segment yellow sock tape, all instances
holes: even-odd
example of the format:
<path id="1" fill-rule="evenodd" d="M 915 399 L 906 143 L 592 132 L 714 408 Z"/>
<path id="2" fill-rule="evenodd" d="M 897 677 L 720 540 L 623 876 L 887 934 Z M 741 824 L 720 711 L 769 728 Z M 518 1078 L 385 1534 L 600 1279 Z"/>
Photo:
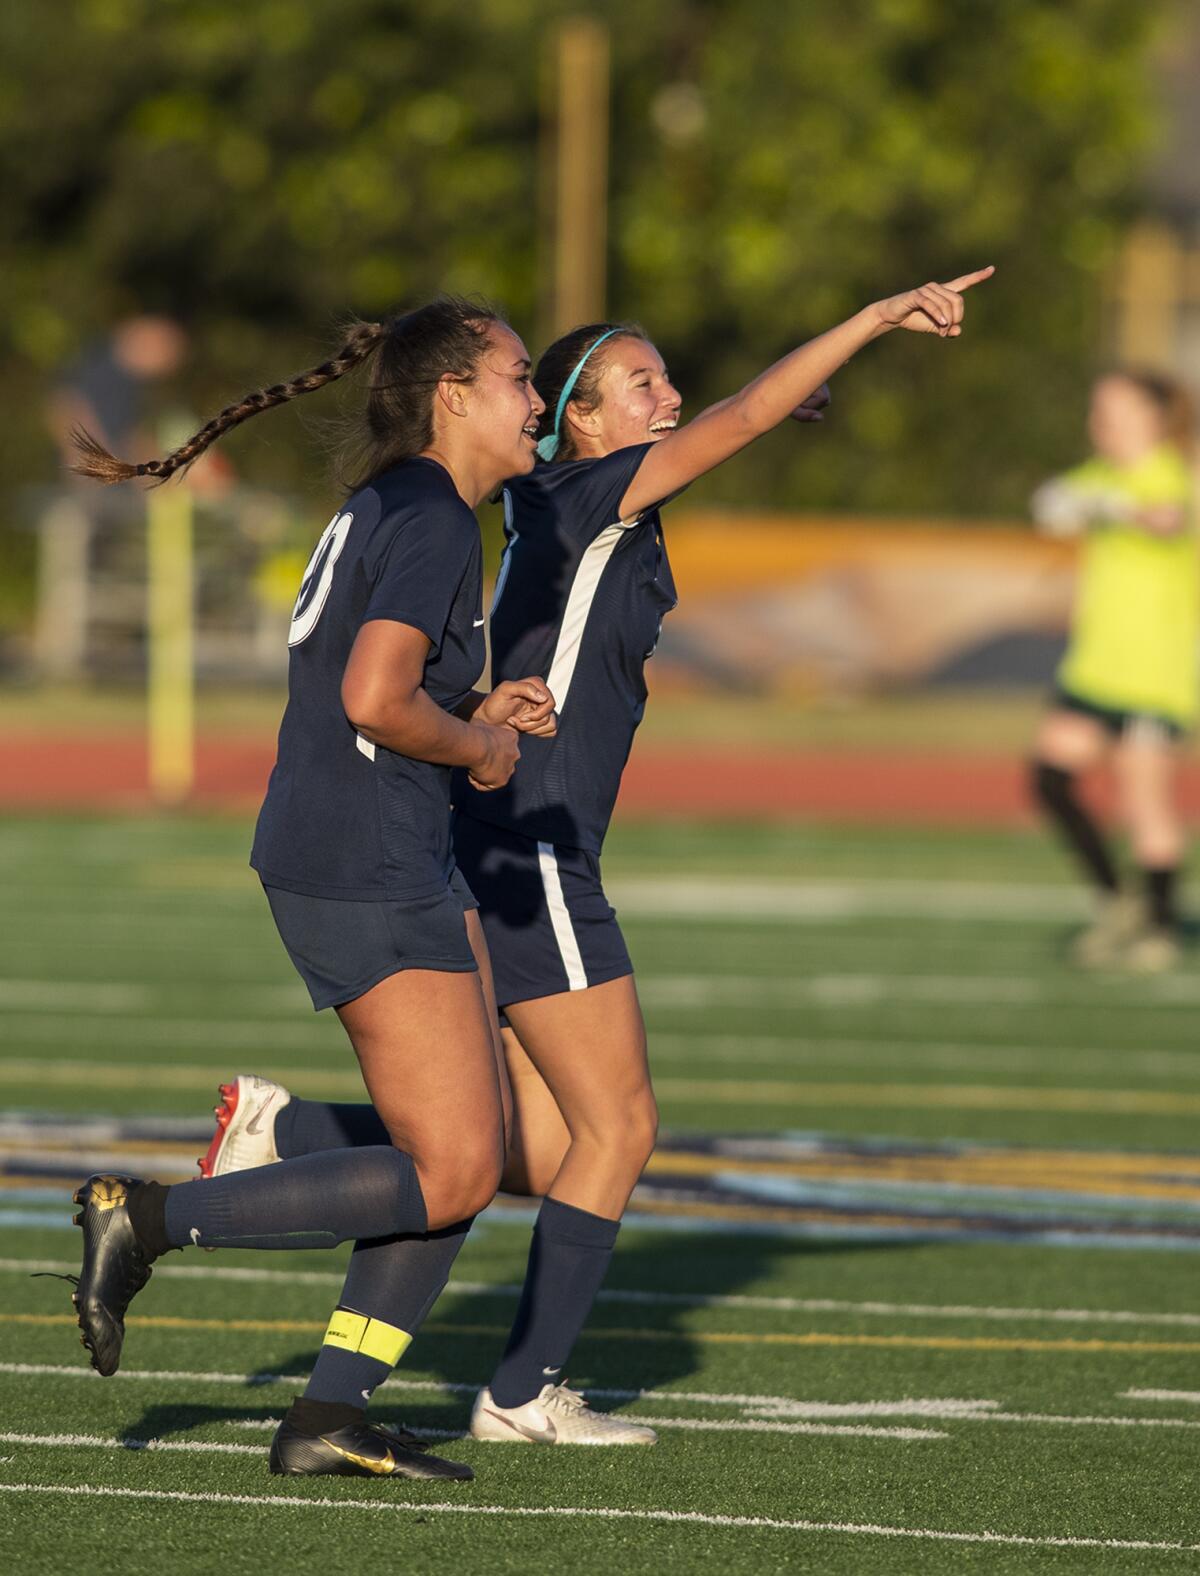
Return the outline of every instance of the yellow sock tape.
<path id="1" fill-rule="evenodd" d="M 323 1344 L 358 1353 L 391 1366 L 395 1365 L 411 1343 L 412 1335 L 381 1320 L 370 1318 L 350 1310 L 339 1308 L 334 1311 L 327 1327 Z"/>

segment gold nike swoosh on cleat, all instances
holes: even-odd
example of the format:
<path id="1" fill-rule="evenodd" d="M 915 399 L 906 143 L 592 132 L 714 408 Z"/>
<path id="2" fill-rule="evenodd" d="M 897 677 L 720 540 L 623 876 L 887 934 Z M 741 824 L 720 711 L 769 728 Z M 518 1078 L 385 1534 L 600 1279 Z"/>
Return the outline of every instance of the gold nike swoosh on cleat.
<path id="1" fill-rule="evenodd" d="M 392 1475 L 396 1469 L 396 1462 L 389 1449 L 385 1458 L 372 1458 L 344 1449 L 325 1436 L 320 1436 L 323 1442 L 345 1459 L 375 1475 Z"/>

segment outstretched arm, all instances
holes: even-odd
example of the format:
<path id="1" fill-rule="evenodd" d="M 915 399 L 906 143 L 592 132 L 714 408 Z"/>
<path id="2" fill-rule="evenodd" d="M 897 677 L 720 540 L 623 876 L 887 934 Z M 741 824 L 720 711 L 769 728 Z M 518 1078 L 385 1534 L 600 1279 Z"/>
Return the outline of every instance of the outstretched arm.
<path id="1" fill-rule="evenodd" d="M 897 328 L 955 338 L 962 334 L 963 291 L 991 276 L 995 269 L 989 267 L 942 284 L 932 283 L 875 303 L 780 360 L 731 397 L 711 407 L 648 451 L 621 503 L 620 516 L 625 520 L 685 487 L 785 420 L 863 346 Z"/>

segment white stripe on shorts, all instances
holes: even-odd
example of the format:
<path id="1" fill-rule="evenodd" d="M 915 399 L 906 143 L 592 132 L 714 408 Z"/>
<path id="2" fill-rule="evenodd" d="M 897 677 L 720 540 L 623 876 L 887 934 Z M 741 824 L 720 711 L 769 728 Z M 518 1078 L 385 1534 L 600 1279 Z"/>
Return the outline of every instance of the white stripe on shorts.
<path id="1" fill-rule="evenodd" d="M 539 863 L 552 927 L 568 980 L 568 988 L 573 991 L 587 988 L 588 982 L 582 959 L 563 893 L 553 843 L 538 841 Z"/>

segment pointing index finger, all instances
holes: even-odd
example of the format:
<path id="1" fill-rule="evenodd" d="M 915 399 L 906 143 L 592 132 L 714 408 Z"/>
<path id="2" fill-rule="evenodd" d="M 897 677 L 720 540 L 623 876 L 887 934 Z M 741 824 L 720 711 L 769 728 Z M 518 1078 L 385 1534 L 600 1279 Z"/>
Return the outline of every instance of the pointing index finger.
<path id="1" fill-rule="evenodd" d="M 960 276 L 953 280 L 946 282 L 945 288 L 960 292 L 964 291 L 974 285 L 991 277 L 995 271 L 994 265 L 990 265 L 980 270 Z"/>

